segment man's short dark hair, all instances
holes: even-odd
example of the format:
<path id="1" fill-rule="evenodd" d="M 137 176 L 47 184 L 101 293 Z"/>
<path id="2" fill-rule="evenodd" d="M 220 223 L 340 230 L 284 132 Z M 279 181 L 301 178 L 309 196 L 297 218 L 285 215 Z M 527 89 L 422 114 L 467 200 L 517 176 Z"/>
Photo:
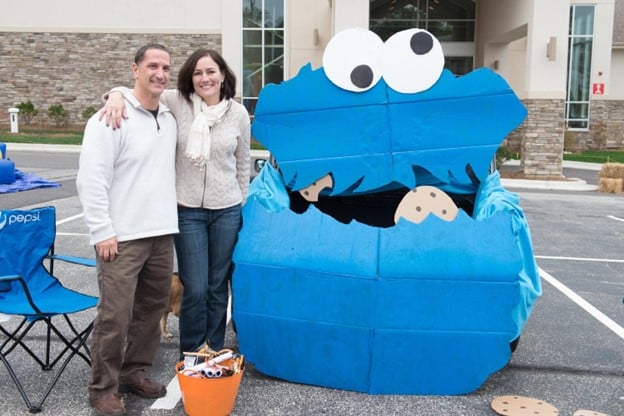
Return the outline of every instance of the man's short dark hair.
<path id="1" fill-rule="evenodd" d="M 156 43 L 151 43 L 146 45 L 145 45 L 139 49 L 138 50 L 135 55 L 134 62 L 135 64 L 139 65 L 142 61 L 144 58 L 146 51 L 152 49 L 156 49 L 161 50 L 165 52 L 170 55 L 171 55 L 168 49 L 164 46 L 160 44 Z"/>

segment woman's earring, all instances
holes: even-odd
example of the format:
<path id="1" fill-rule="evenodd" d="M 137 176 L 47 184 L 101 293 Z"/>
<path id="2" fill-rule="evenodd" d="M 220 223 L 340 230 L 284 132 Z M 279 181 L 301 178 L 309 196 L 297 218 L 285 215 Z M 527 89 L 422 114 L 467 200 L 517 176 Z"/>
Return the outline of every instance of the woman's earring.
<path id="1" fill-rule="evenodd" d="M 221 85 L 221 89 L 224 89 L 224 84 L 222 81 Z"/>

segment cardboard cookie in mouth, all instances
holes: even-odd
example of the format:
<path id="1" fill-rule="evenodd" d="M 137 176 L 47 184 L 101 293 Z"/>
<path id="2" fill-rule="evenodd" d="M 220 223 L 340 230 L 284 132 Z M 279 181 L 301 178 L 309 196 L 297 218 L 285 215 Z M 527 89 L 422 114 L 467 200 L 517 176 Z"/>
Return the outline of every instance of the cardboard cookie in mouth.
<path id="1" fill-rule="evenodd" d="M 475 390 L 494 372 L 506 365 L 511 355 L 510 343 L 519 337 L 541 290 L 527 223 L 516 195 L 504 190 L 497 172 L 490 173 L 490 164 L 502 140 L 526 117 L 526 109 L 501 76 L 484 68 L 458 78 L 443 68 L 444 57 L 439 43 L 428 31 L 412 29 L 397 33 L 384 42 L 366 29 L 353 29 L 338 33 L 326 47 L 322 68 L 304 67 L 297 76 L 279 85 L 267 85 L 261 90 L 252 128 L 253 136 L 269 150 L 278 163 L 266 165 L 250 186 L 250 195 L 243 209 L 243 225 L 234 255 L 234 312 L 240 349 L 261 373 L 296 382 L 378 394 L 463 394 Z"/>
<path id="2" fill-rule="evenodd" d="M 402 187 L 392 190 L 386 190 L 379 192 L 369 192 L 363 195 L 354 195 L 343 197 L 326 197 L 319 195 L 323 191 L 331 190 L 333 186 L 333 177 L 328 174 L 316 181 L 308 187 L 289 194 L 290 200 L 290 209 L 300 213 L 305 212 L 310 203 L 314 204 L 319 210 L 341 222 L 348 223 L 353 220 L 373 226 L 386 227 L 395 225 L 402 218 L 415 223 L 420 223 L 430 215 L 434 215 L 446 221 L 451 221 L 455 219 L 460 208 L 472 215 L 474 195 L 450 195 L 433 186 L 418 186 L 412 190 Z"/>

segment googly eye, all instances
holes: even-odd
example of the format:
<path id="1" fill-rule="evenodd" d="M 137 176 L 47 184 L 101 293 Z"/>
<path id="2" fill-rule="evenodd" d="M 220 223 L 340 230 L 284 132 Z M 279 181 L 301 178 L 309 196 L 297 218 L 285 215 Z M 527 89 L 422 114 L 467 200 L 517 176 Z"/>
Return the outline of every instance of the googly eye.
<path id="1" fill-rule="evenodd" d="M 444 55 L 439 41 L 428 31 L 421 29 L 408 29 L 394 34 L 386 40 L 381 55 L 382 59 L 381 64 L 384 80 L 393 90 L 403 93 L 415 93 L 427 90 L 436 83 L 444 68 Z"/>
<path id="2" fill-rule="evenodd" d="M 379 36 L 372 32 L 361 28 L 354 28 L 339 32 L 332 38 L 326 47 L 323 56 L 323 67 L 326 75 L 332 83 L 343 89 L 354 92 L 362 92 L 371 88 L 381 79 L 380 52 L 383 46 L 383 42 Z"/>

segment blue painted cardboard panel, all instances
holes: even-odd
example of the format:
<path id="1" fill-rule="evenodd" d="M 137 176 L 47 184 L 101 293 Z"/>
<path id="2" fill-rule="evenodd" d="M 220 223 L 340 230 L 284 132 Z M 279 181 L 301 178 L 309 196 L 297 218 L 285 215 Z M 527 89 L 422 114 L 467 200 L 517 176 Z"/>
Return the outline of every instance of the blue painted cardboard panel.
<path id="1" fill-rule="evenodd" d="M 371 365 L 371 382 L 368 392 L 372 394 L 409 394 L 432 395 L 464 394 L 472 391 L 485 382 L 488 375 L 502 368 L 508 361 L 511 354 L 509 345 L 504 342 L 506 338 L 505 334 L 487 333 L 469 333 L 434 331 L 401 331 L 379 330 L 375 334 L 375 339 Z"/>
<path id="2" fill-rule="evenodd" d="M 446 331 L 480 333 L 497 332 L 507 334 L 507 344 L 515 338 L 516 324 L 512 316 L 520 290 L 517 282 L 502 283 L 474 281 L 408 279 L 391 279 L 385 278 L 378 281 L 374 291 L 374 297 L 378 306 L 372 319 L 374 323 L 373 327 L 379 329 L 435 331 Z"/>
<path id="3" fill-rule="evenodd" d="M 236 261 L 241 263 L 260 264 L 286 267 L 294 269 L 309 269 L 321 273 L 325 272 L 350 276 L 375 277 L 378 263 L 378 229 L 366 226 L 344 227 L 335 220 L 313 209 L 303 215 L 286 210 L 273 214 L 261 208 L 256 200 L 250 199 L 245 206 L 244 223 L 244 233 L 250 232 L 258 238 L 239 238 L 235 253 Z M 341 242 L 335 245 L 318 244 L 326 240 Z M 305 226 L 299 223 L 305 217 Z"/>
<path id="4" fill-rule="evenodd" d="M 397 225 L 380 231 L 380 253 L 396 253 L 392 256 L 381 256 L 379 260 L 379 274 L 384 277 L 401 278 L 437 279 L 460 281 L 515 281 L 522 267 L 522 263 L 510 217 L 502 214 L 492 216 L 486 221 L 476 222 L 461 210 L 454 222 L 446 222 L 432 215 L 427 218 L 425 226 L 414 224 L 402 219 Z"/>
<path id="5" fill-rule="evenodd" d="M 368 392 L 369 364 L 372 355 L 373 331 L 369 328 L 333 325 L 320 322 L 301 321 L 271 316 L 255 315 L 237 311 L 236 316 L 239 344 L 247 346 L 244 352 L 247 361 L 251 362 L 259 371 L 288 381 L 364 392 Z"/>
<path id="6" fill-rule="evenodd" d="M 245 288 L 236 298 L 237 310 L 244 313 L 263 315 L 313 322 L 323 322 L 344 325 L 373 327 L 373 320 L 371 309 L 375 302 L 375 281 L 369 277 L 350 275 L 335 275 L 317 272 L 313 270 L 301 268 L 270 267 L 246 263 L 238 261 L 237 266 L 236 286 Z"/>

